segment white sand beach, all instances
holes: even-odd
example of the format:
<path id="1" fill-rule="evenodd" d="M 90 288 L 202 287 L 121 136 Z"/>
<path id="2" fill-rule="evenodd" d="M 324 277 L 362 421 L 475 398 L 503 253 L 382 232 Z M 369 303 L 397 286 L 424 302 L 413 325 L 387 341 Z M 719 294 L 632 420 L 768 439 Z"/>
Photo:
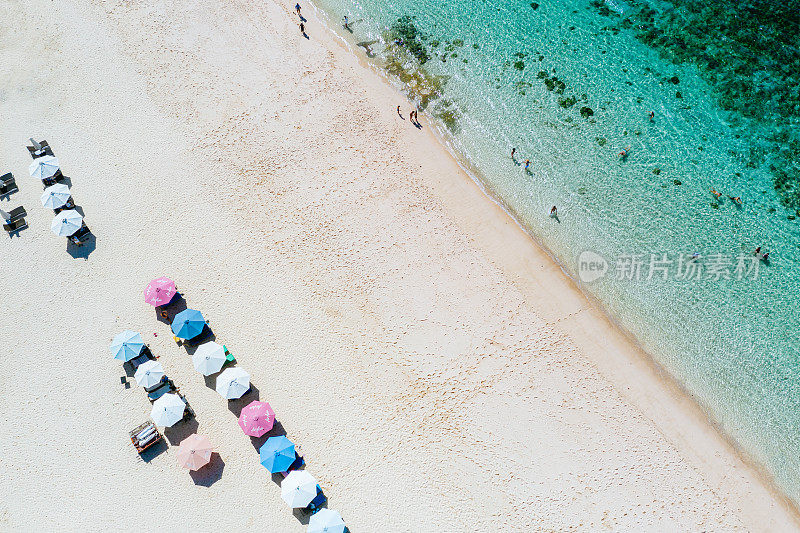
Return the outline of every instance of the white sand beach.
<path id="1" fill-rule="evenodd" d="M 217 337 L 251 375 L 259 398 L 270 403 L 289 438 L 299 444 L 311 472 L 353 532 L 582 531 L 790 531 L 800 529 L 796 510 L 708 423 L 701 411 L 587 300 L 549 257 L 471 180 L 436 140 L 424 116 L 422 132 L 397 116 L 395 106 L 411 106 L 321 23 L 310 5 L 303 5 L 309 39 L 302 38 L 290 3 L 221 1 L 7 0 L 1 3 L 0 173 L 13 172 L 21 190 L 0 202 L 2 210 L 24 205 L 30 227 L 2 243 L 0 399 L 0 531 L 305 531 L 306 526 L 292 514 L 228 405 L 205 381 L 141 294 L 149 279 L 164 275 L 175 279 L 190 308 L 202 310 Z M 125 329 L 138 330 L 196 411 L 196 420 L 167 430 L 168 449 L 145 463 L 132 448 L 127 432 L 148 419 L 151 406 L 141 386 L 122 387 L 123 366 L 107 350 L 112 336 Z M 28 176 L 27 138 L 48 139 L 97 243 L 76 251 L 49 231 L 53 212 L 40 206 L 41 184 Z M 193 431 L 209 436 L 219 453 L 211 465 L 192 474 L 176 465 L 177 443 Z"/>

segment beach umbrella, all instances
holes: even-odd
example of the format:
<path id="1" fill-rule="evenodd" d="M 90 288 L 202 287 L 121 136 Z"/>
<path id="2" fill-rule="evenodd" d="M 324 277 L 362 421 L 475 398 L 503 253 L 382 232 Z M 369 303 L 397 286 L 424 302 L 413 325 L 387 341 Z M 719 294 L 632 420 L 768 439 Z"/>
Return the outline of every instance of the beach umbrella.
<path id="1" fill-rule="evenodd" d="M 53 156 L 44 156 L 34 160 L 29 167 L 30 176 L 42 180 L 50 178 L 56 174 L 59 169 L 59 162 L 57 158 Z"/>
<path id="2" fill-rule="evenodd" d="M 346 526 L 339 512 L 329 509 L 323 508 L 310 517 L 307 533 L 344 533 Z"/>
<path id="3" fill-rule="evenodd" d="M 43 207 L 53 209 L 59 208 L 64 206 L 70 198 L 71 194 L 69 187 L 65 184 L 61 183 L 57 183 L 57 184 L 47 187 L 44 191 L 41 197 L 41 200 Z"/>
<path id="4" fill-rule="evenodd" d="M 302 508 L 307 506 L 315 497 L 317 493 L 317 483 L 315 479 L 311 474 L 304 470 L 296 470 L 289 473 L 287 477 L 281 482 L 281 495 L 284 501 L 292 508 Z"/>
<path id="5" fill-rule="evenodd" d="M 282 436 L 269 437 L 259 450 L 260 463 L 272 473 L 285 472 L 296 459 L 295 446 L 286 436 Z"/>
<path id="6" fill-rule="evenodd" d="M 275 418 L 275 414 L 269 403 L 255 400 L 242 409 L 239 418 L 239 425 L 245 434 L 254 437 L 261 437 L 273 427 Z"/>
<path id="7" fill-rule="evenodd" d="M 168 393 L 163 395 L 154 402 L 151 412 L 151 418 L 157 426 L 161 426 L 168 427 L 173 425 L 183 418 L 186 405 L 182 399 L 176 394 Z"/>
<path id="8" fill-rule="evenodd" d="M 175 284 L 170 278 L 165 277 L 162 277 L 151 280 L 144 290 L 145 301 L 149 304 L 157 307 L 163 305 L 168 304 L 177 292 Z"/>
<path id="9" fill-rule="evenodd" d="M 165 374 L 162 366 L 158 361 L 149 360 L 138 367 L 134 376 L 137 383 L 144 388 L 152 387 L 161 381 Z"/>
<path id="10" fill-rule="evenodd" d="M 246 371 L 237 367 L 227 369 L 217 376 L 216 381 L 216 391 L 226 399 L 235 399 L 239 398 L 250 389 L 250 376 Z"/>
<path id="11" fill-rule="evenodd" d="M 82 226 L 83 222 L 83 218 L 78 212 L 73 209 L 63 211 L 55 216 L 51 224 L 51 230 L 58 236 L 67 237 L 76 233 Z"/>
<path id="12" fill-rule="evenodd" d="M 206 376 L 211 375 L 220 371 L 226 360 L 226 356 L 224 347 L 215 342 L 211 341 L 200 345 L 192 357 L 192 361 L 196 370 Z"/>
<path id="13" fill-rule="evenodd" d="M 0 218 L 2 218 L 5 222 L 9 222 L 11 218 L 11 215 L 8 213 L 1 209 L 0 210 Z"/>
<path id="14" fill-rule="evenodd" d="M 207 437 L 196 434 L 192 434 L 180 442 L 177 454 L 177 460 L 179 465 L 190 470 L 195 471 L 209 463 L 213 452 L 213 446 Z"/>
<path id="15" fill-rule="evenodd" d="M 130 330 L 125 330 L 114 337 L 110 345 L 110 350 L 115 359 L 124 361 L 128 361 L 139 355 L 144 347 L 144 343 L 140 334 Z"/>
<path id="16" fill-rule="evenodd" d="M 175 336 L 184 339 L 192 339 L 201 333 L 205 325 L 205 320 L 201 312 L 190 309 L 186 309 L 176 315 L 171 325 L 172 330 Z"/>

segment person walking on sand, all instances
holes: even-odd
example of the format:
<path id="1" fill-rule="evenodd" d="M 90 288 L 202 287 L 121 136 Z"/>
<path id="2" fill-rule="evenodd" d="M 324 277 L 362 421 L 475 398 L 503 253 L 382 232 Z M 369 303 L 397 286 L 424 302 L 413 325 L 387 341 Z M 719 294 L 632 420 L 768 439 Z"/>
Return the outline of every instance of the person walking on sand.
<path id="1" fill-rule="evenodd" d="M 350 26 L 349 28 L 350 23 L 347 15 L 346 14 L 343 18 L 343 26 L 346 30 L 351 31 Z"/>
<path id="2" fill-rule="evenodd" d="M 306 35 L 304 23 L 302 21 L 299 25 L 299 28 L 301 32 L 301 34 L 305 36 Z"/>
<path id="3" fill-rule="evenodd" d="M 399 115 L 401 119 L 405 119 L 404 118 L 401 112 L 400 105 L 398 105 L 397 107 L 397 111 L 398 117 Z"/>
<path id="4" fill-rule="evenodd" d="M 302 17 L 301 12 L 301 7 L 298 2 L 297 4 L 296 2 L 295 9 L 298 16 Z"/>

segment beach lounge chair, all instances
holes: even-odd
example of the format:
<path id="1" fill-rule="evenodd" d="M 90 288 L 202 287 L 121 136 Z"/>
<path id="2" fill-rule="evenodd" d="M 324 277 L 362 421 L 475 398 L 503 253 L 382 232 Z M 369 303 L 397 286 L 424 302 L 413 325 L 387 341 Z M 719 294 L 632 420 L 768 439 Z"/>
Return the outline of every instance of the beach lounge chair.
<path id="1" fill-rule="evenodd" d="M 11 222 L 3 225 L 3 229 L 9 233 L 11 233 L 27 227 L 27 223 L 24 218 L 20 218 Z"/>
<path id="2" fill-rule="evenodd" d="M 71 196 L 64 206 L 59 207 L 54 209 L 54 213 L 57 214 L 65 210 L 74 209 L 75 205 L 74 201 Z"/>
<path id="3" fill-rule="evenodd" d="M 10 182 L 14 181 L 14 179 L 13 174 L 9 172 L 1 176 L 0 177 L 0 183 L 4 184 Z"/>
<path id="4" fill-rule="evenodd" d="M 36 142 L 33 138 L 29 138 L 33 146 L 27 146 L 28 151 L 33 159 L 47 155 L 53 156 L 54 155 L 51 148 L 45 139 L 40 142 Z"/>
<path id="5" fill-rule="evenodd" d="M 77 232 L 68 238 L 70 242 L 74 244 L 79 246 L 83 244 L 87 239 L 90 234 L 89 228 L 84 224 Z"/>
<path id="6" fill-rule="evenodd" d="M 190 419 L 195 416 L 195 413 L 184 396 L 179 393 L 178 394 L 181 399 L 182 399 L 186 406 L 184 414 L 182 421 L 186 421 Z"/>
<path id="7" fill-rule="evenodd" d="M 51 186 L 55 184 L 64 178 L 62 171 L 59 168 L 56 173 L 51 177 L 42 179 L 42 183 L 47 187 Z"/>
<path id="8" fill-rule="evenodd" d="M 8 195 L 19 190 L 17 185 L 13 177 L 11 180 L 3 182 L 0 186 L 0 196 Z"/>
<path id="9" fill-rule="evenodd" d="M 147 396 L 149 401 L 152 403 L 165 394 L 170 393 L 177 393 L 179 389 L 175 387 L 171 379 L 166 379 L 168 380 L 162 382 L 158 387 L 148 392 Z"/>
<path id="10" fill-rule="evenodd" d="M 9 221 L 12 221 L 23 218 L 27 214 L 25 209 L 21 206 L 20 206 L 16 208 L 15 208 L 8 212 L 9 216 L 11 217 Z"/>
<path id="11" fill-rule="evenodd" d="M 171 382 L 171 381 L 165 374 L 160 381 L 154 385 L 150 387 L 145 387 L 145 391 L 149 393 L 152 391 L 154 391 L 161 386 L 167 382 Z"/>
<path id="12" fill-rule="evenodd" d="M 293 463 L 289 465 L 286 471 L 281 472 L 281 474 L 284 478 L 288 476 L 291 471 L 297 470 L 305 466 L 305 462 L 303 457 L 297 452 L 297 446 L 296 448 L 295 455 L 295 459 Z"/>
<path id="13" fill-rule="evenodd" d="M 153 422 L 145 422 L 130 432 L 131 441 L 138 453 L 142 453 L 146 449 L 158 442 L 162 437 L 157 428 Z"/>

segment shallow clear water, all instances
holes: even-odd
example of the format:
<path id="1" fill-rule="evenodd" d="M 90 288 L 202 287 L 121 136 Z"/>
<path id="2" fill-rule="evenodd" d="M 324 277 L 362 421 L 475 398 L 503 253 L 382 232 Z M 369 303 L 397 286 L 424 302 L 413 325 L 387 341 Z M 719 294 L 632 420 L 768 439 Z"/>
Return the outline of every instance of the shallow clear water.
<path id="1" fill-rule="evenodd" d="M 794 151 L 799 154 L 797 87 L 800 82 L 800 42 L 775 45 L 770 39 L 786 38 L 796 20 L 766 17 L 758 21 L 760 46 L 744 46 L 752 27 L 731 28 L 730 21 L 771 7 L 768 3 L 741 4 L 725 1 L 723 13 L 711 3 L 607 1 L 496 2 L 465 0 L 323 0 L 318 2 L 335 22 L 348 14 L 354 42 L 370 42 L 377 62 L 439 121 L 445 135 L 495 197 L 580 280 L 578 258 L 586 249 L 598 253 L 610 263 L 606 277 L 584 285 L 700 402 L 736 441 L 769 469 L 791 497 L 800 501 L 800 320 L 796 303 L 800 281 L 800 222 L 795 217 Z M 701 279 L 676 279 L 677 264 L 648 280 L 651 254 L 667 254 L 669 260 L 697 251 Z M 769 264 L 756 260 L 758 273 L 736 271 L 740 255 L 748 268 L 757 245 L 771 251 Z M 641 280 L 627 270 L 616 271 L 628 254 L 641 254 Z M 509 158 L 513 146 L 519 162 L 531 159 L 530 173 Z M 552 205 L 558 207 L 559 221 L 547 216 Z M 617 155 L 624 147 L 630 150 L 625 160 Z M 721 280 L 709 275 L 715 268 L 723 274 Z M 718 200 L 709 191 L 713 188 L 724 194 Z M 741 207 L 727 196 L 742 197 Z"/>

